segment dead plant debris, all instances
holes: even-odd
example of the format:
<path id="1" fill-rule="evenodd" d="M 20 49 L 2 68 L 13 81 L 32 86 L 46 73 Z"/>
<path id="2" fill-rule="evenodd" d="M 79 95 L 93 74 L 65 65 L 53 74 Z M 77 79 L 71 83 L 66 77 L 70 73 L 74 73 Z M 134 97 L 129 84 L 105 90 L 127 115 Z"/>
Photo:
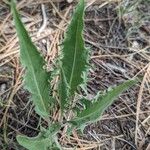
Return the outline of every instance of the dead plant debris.
<path id="1" fill-rule="evenodd" d="M 137 76 L 143 78 L 140 84 L 122 94 L 118 100 L 104 113 L 101 121 L 87 127 L 82 135 L 75 130 L 70 138 L 60 133 L 60 141 L 63 147 L 67 150 L 75 148 L 79 150 L 95 149 L 132 150 L 136 149 L 143 150 L 149 150 L 150 146 L 149 142 L 150 140 L 150 80 L 150 0 L 126 0 L 94 1 L 90 0 L 87 4 L 85 19 L 85 29 L 84 33 L 87 46 L 91 49 L 90 57 L 91 67 L 89 75 L 88 90 L 88 98 L 93 98 L 98 91 L 100 92 L 116 85 L 125 80 Z M 33 110 L 33 106 L 29 99 L 30 95 L 23 87 L 22 76 L 24 72 L 20 65 L 19 59 L 19 50 L 18 41 L 12 18 L 8 4 L 6 0 L 0 1 L 0 150 L 24 150 L 17 143 L 15 138 L 16 134 L 24 134 L 29 136 L 33 136 L 37 135 L 41 123 L 46 127 L 46 123 L 37 116 Z M 48 69 L 51 69 L 60 50 L 59 45 L 62 40 L 64 32 L 69 21 L 76 2 L 68 3 L 63 0 L 58 1 L 44 0 L 29 0 L 19 0 L 17 6 L 21 13 L 22 19 L 33 40 L 36 44 L 48 63 Z M 57 120 L 59 115 L 55 108 L 52 118 Z M 56 79 L 53 84 L 55 90 Z M 84 94 L 83 90 L 80 94 Z"/>

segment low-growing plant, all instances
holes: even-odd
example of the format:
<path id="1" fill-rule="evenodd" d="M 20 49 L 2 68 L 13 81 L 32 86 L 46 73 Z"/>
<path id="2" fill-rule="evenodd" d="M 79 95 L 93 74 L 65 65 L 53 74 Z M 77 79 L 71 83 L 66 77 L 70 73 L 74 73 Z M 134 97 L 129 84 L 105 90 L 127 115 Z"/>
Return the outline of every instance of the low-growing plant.
<path id="1" fill-rule="evenodd" d="M 34 104 L 36 113 L 45 120 L 48 124 L 48 128 L 41 127 L 41 131 L 37 137 L 29 137 L 22 135 L 17 135 L 17 142 L 24 147 L 29 150 L 43 150 L 62 149 L 58 141 L 57 136 L 60 131 L 63 127 L 67 125 L 68 131 L 72 131 L 72 129 L 84 129 L 85 126 L 96 121 L 100 120 L 102 114 L 112 103 L 116 98 L 120 94 L 136 83 L 136 80 L 129 80 L 105 93 L 104 95 L 100 95 L 96 96 L 93 100 L 89 100 L 84 97 L 77 99 L 76 98 L 78 94 L 77 89 L 79 89 L 80 85 L 85 83 L 85 77 L 87 73 L 89 67 L 88 60 L 88 56 L 89 50 L 85 46 L 83 35 L 84 21 L 83 23 L 84 9 L 84 0 L 80 0 L 80 1 L 74 13 L 73 17 L 66 33 L 65 38 L 62 44 L 62 49 L 60 58 L 58 62 L 59 76 L 59 81 L 57 91 L 57 98 L 59 98 L 59 104 L 57 104 L 56 97 L 52 97 L 52 88 L 50 84 L 52 79 L 52 72 L 47 72 L 43 67 L 45 64 L 44 58 L 40 54 L 35 46 L 32 42 L 22 22 L 21 21 L 14 2 L 11 0 L 11 7 L 16 28 L 20 43 L 20 59 L 22 64 L 26 69 L 24 80 L 24 84 L 26 88 L 32 95 L 32 101 Z M 52 107 L 57 105 L 61 112 L 61 117 L 60 121 L 55 122 L 49 118 L 52 111 Z M 65 120 L 65 116 L 71 113 L 69 120 Z M 82 107 L 80 108 L 77 107 L 77 103 L 80 103 Z"/>

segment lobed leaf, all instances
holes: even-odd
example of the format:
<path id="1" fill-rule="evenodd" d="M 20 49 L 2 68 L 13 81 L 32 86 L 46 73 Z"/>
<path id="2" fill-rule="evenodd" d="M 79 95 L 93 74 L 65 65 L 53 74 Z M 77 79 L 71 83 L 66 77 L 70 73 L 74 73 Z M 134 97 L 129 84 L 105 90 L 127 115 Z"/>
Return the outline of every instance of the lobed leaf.
<path id="1" fill-rule="evenodd" d="M 28 34 L 23 24 L 20 19 L 19 15 L 16 9 L 15 2 L 14 4 L 13 0 L 11 2 L 11 7 L 15 24 L 16 29 L 19 40 L 20 46 L 20 57 L 22 65 L 26 68 L 26 73 L 24 78 L 25 80 L 25 85 L 28 90 L 32 93 L 32 100 L 35 105 L 35 109 L 38 114 L 43 117 L 48 117 L 49 111 L 49 106 L 50 100 L 49 96 L 50 84 L 49 85 L 50 74 L 46 72 L 47 71 L 43 69 L 44 64 L 45 66 L 45 62 L 44 60 L 33 43 L 32 43 L 31 39 Z"/>
<path id="2" fill-rule="evenodd" d="M 138 83 L 134 80 L 129 80 L 124 83 L 116 87 L 107 93 L 101 98 L 103 99 L 99 99 L 95 102 L 87 106 L 86 109 L 82 111 L 77 113 L 77 117 L 69 122 L 71 123 L 75 126 L 80 128 L 81 127 L 86 125 L 86 124 L 95 122 L 99 120 L 102 114 L 112 103 L 122 92 L 126 90 L 130 87 L 134 85 L 136 83 Z"/>
<path id="3" fill-rule="evenodd" d="M 67 83 L 68 83 L 70 95 L 73 95 L 78 86 L 83 83 L 83 74 L 87 67 L 87 59 L 88 53 L 84 43 L 83 36 L 82 34 L 84 25 L 83 24 L 84 6 L 84 0 L 80 0 L 80 1 L 75 11 L 71 22 L 66 33 L 64 42 L 63 43 L 63 47 L 62 51 L 63 57 L 61 61 L 62 61 L 62 68 L 63 68 Z"/>

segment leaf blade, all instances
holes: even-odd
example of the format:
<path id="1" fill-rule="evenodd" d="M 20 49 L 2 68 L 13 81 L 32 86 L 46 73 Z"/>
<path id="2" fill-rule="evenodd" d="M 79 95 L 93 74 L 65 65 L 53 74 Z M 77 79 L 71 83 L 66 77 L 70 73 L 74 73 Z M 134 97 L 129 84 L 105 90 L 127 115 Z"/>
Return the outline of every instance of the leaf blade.
<path id="1" fill-rule="evenodd" d="M 23 136 L 19 135 L 18 137 L 17 135 L 17 140 L 20 145 L 29 150 L 62 150 L 61 145 L 60 147 L 59 143 L 57 143 L 56 139 L 58 138 L 54 137 L 53 138 L 53 139 L 41 137 L 40 136 L 39 134 L 37 137 L 30 138 L 26 136 Z"/>
<path id="2" fill-rule="evenodd" d="M 32 138 L 31 138 L 24 136 L 20 136 L 22 135 L 17 136 L 17 139 L 18 143 L 29 150 L 37 150 L 38 149 L 43 150 L 47 150 L 50 145 L 49 143 L 49 139 L 47 138 L 43 138 L 41 134 L 36 137 Z"/>
<path id="3" fill-rule="evenodd" d="M 61 68 L 60 71 L 60 76 L 59 89 L 60 103 L 61 111 L 62 115 L 64 111 L 67 106 L 68 103 L 67 100 L 69 96 L 68 97 L 68 92 L 67 88 L 68 90 L 68 86 L 65 75 L 64 74 L 63 68 Z"/>
<path id="4" fill-rule="evenodd" d="M 122 92 L 126 90 L 130 87 L 137 83 L 137 81 L 133 80 L 129 80 L 120 85 L 116 87 L 112 90 L 107 93 L 102 99 L 103 100 L 99 100 L 91 105 L 89 106 L 91 107 L 87 108 L 81 112 L 79 113 L 78 114 L 76 118 L 70 121 L 74 126 L 78 127 L 85 126 L 87 124 L 93 122 L 91 123 L 95 122 L 100 119 L 100 118 L 102 114 L 106 109 L 107 107 L 111 105 L 114 100 L 115 100 L 117 96 L 121 94 Z"/>
<path id="5" fill-rule="evenodd" d="M 43 117 L 47 117 L 49 112 L 49 92 L 50 86 L 48 81 L 50 77 L 50 74 L 46 72 L 43 68 L 43 67 L 45 64 L 44 60 L 40 55 L 40 54 L 35 46 L 32 42 L 23 24 L 20 19 L 19 15 L 16 9 L 15 2 L 14 4 L 13 0 L 11 2 L 11 9 L 12 11 L 16 29 L 19 40 L 20 46 L 20 57 L 22 65 L 26 68 L 25 81 L 26 88 L 32 93 L 32 100 L 35 105 L 35 109 L 38 114 Z"/>
<path id="6" fill-rule="evenodd" d="M 29 150 L 44 150 L 55 149 L 57 148 L 58 150 L 57 146 L 59 146 L 60 148 L 58 149 L 61 149 L 56 140 L 57 138 L 57 136 L 56 136 L 59 131 L 61 127 L 62 126 L 58 123 L 53 123 L 55 124 L 51 124 L 51 125 L 48 129 L 42 128 L 41 127 L 41 132 L 35 137 L 29 137 L 22 135 L 18 135 L 17 138 L 18 143 Z"/>
<path id="7" fill-rule="evenodd" d="M 73 18 L 68 28 L 63 45 L 63 50 L 62 67 L 62 69 L 63 67 L 67 82 L 70 88 L 70 92 L 72 96 L 79 85 L 83 82 L 83 80 L 82 76 L 84 71 L 86 71 L 87 61 L 87 50 L 84 45 L 83 35 L 82 35 L 84 24 L 83 24 L 84 6 L 84 0 L 80 0 L 80 1 L 74 13 Z"/>

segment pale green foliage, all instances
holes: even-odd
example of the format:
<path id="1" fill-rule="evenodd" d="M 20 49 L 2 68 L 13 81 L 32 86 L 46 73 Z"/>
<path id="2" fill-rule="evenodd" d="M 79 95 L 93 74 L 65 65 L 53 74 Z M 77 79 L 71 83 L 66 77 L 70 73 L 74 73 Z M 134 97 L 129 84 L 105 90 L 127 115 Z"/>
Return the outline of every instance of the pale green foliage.
<path id="1" fill-rule="evenodd" d="M 81 127 L 86 125 L 88 123 L 92 123 L 97 121 L 98 119 L 99 121 L 102 114 L 112 103 L 117 97 L 119 95 L 124 91 L 128 89 L 128 88 L 132 86 L 137 82 L 134 80 L 130 80 L 116 87 L 110 91 L 106 93 L 103 97 L 98 98 L 96 102 L 93 102 L 93 103 L 87 100 L 83 100 L 85 101 L 83 102 L 86 108 L 82 111 L 77 112 L 77 117 L 70 121 L 71 123 L 77 127 Z"/>
<path id="2" fill-rule="evenodd" d="M 59 89 L 60 103 L 61 110 L 62 114 L 63 112 L 67 106 L 68 104 L 68 86 L 65 75 L 64 76 L 64 71 L 61 67 L 60 72 L 60 78 Z"/>
<path id="3" fill-rule="evenodd" d="M 11 6 L 12 4 L 12 10 L 16 28 L 20 43 L 20 57 L 22 65 L 26 68 L 26 73 L 24 78 L 25 82 L 26 83 L 24 83 L 26 87 L 32 94 L 32 101 L 33 101 L 35 105 L 35 109 L 38 114 L 43 117 L 48 117 L 49 115 L 49 110 L 50 98 L 49 96 L 50 86 L 49 82 L 50 74 L 46 72 L 47 71 L 43 69 L 43 67 L 45 64 L 44 60 L 40 55 L 40 54 L 37 50 L 37 49 L 32 42 L 30 37 L 25 29 L 15 8 L 15 5 L 12 0 Z"/>
<path id="4" fill-rule="evenodd" d="M 69 26 L 63 43 L 62 52 L 62 57 L 59 63 L 59 75 L 60 79 L 57 91 L 58 91 L 59 102 L 62 114 L 62 120 L 64 116 L 64 113 L 68 114 L 70 112 L 70 108 L 77 109 L 75 102 L 73 106 L 73 103 L 77 88 L 83 83 L 87 68 L 88 61 L 88 51 L 84 45 L 83 34 L 82 34 L 84 26 L 83 27 L 84 4 L 84 0 L 80 0 L 71 22 Z M 25 84 L 27 88 L 32 94 L 32 99 L 35 105 L 36 111 L 39 115 L 43 117 L 47 117 L 49 113 L 49 104 L 54 105 L 49 95 L 50 86 L 48 81 L 50 78 L 50 74 L 43 69 L 43 65 L 45 64 L 44 59 L 40 55 L 36 48 L 33 44 L 24 27 L 20 19 L 13 2 L 12 3 L 12 8 L 15 24 L 20 42 L 21 56 L 21 61 L 24 67 L 26 67 Z M 81 99 L 81 103 L 85 106 L 82 110 L 78 109 L 77 114 L 73 115 L 76 116 L 66 123 L 72 124 L 71 129 L 74 128 L 78 129 L 88 124 L 99 120 L 102 114 L 112 103 L 116 98 L 120 94 L 131 86 L 136 83 L 136 81 L 130 80 L 120 85 L 108 92 L 103 96 L 98 96 L 97 100 L 90 101 L 83 98 Z M 53 149 L 56 145 L 55 149 L 61 149 L 61 148 L 57 140 L 57 133 L 61 130 L 59 129 L 67 124 L 61 120 L 61 126 L 56 124 L 52 125 L 46 129 L 42 130 L 37 137 L 31 138 L 23 136 L 18 136 L 17 139 L 20 144 L 26 148 L 30 150 L 44 150 Z"/>
<path id="5" fill-rule="evenodd" d="M 85 1 L 81 0 L 78 5 L 71 22 L 68 28 L 67 32 L 65 36 L 65 39 L 63 43 L 63 49 L 62 51 L 63 57 L 61 61 L 62 61 L 62 67 L 64 71 L 64 73 L 66 77 L 67 82 L 69 86 L 70 95 L 73 95 L 79 85 L 83 83 L 83 73 L 86 69 L 87 63 L 87 54 L 88 54 L 87 50 L 84 45 L 84 41 L 82 36 L 83 28 L 83 22 L 84 6 L 84 2 Z"/>
<path id="6" fill-rule="evenodd" d="M 19 143 L 21 145 L 29 150 L 39 150 L 37 149 L 42 150 L 47 150 L 51 145 L 49 138 L 46 138 L 40 133 L 37 137 L 31 138 L 23 136 L 17 136 L 17 140 Z"/>
<path id="7" fill-rule="evenodd" d="M 81 0 L 78 5 L 71 22 L 65 35 L 65 39 L 63 43 L 62 53 L 63 57 L 61 60 L 62 65 L 61 63 L 60 78 L 61 78 L 59 86 L 59 94 L 61 102 L 61 106 L 62 112 L 72 101 L 67 102 L 67 101 L 74 93 L 79 85 L 83 83 L 83 75 L 86 70 L 87 66 L 87 54 L 88 54 L 87 50 L 84 45 L 84 41 L 82 36 L 83 28 L 83 22 L 84 6 L 84 2 L 85 1 Z"/>
<path id="8" fill-rule="evenodd" d="M 48 130 L 44 129 L 42 129 L 42 130 L 37 137 L 29 138 L 31 137 L 21 136 L 22 135 L 17 136 L 17 140 L 19 143 L 21 145 L 29 150 L 43 150 L 52 149 L 50 150 L 54 149 L 55 146 L 56 146 L 55 141 L 55 137 L 57 132 L 60 128 L 60 125 L 58 124 L 53 124 Z M 56 147 L 55 149 L 56 150 Z"/>

